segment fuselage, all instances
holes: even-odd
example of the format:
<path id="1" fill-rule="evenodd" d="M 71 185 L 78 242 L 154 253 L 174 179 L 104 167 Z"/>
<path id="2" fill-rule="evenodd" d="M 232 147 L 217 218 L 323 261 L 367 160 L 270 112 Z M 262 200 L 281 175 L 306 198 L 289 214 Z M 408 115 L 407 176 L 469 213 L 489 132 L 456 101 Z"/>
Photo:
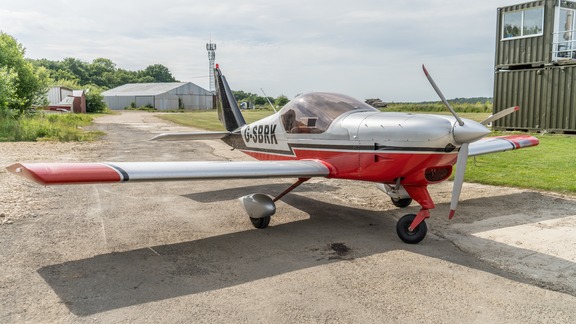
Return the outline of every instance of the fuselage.
<path id="1" fill-rule="evenodd" d="M 454 137 L 454 131 L 456 120 L 452 117 L 432 115 L 388 112 L 382 112 L 368 105 L 346 96 L 327 93 L 311 93 L 294 99 L 277 113 L 254 123 L 243 126 L 238 134 L 227 139 L 230 144 L 258 160 L 318 160 L 328 166 L 331 171 L 329 177 L 385 183 L 395 183 L 401 177 L 403 185 L 425 185 L 442 181 L 448 178 L 456 161 L 459 146 Z M 466 119 L 466 123 L 477 123 Z"/>

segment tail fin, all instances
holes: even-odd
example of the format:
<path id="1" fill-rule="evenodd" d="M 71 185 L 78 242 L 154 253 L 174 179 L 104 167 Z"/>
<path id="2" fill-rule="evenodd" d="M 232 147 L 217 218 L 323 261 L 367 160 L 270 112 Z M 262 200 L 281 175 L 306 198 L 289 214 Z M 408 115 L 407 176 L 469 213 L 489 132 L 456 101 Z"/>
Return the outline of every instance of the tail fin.
<path id="1" fill-rule="evenodd" d="M 241 113 L 236 100 L 225 78 L 222 74 L 218 66 L 215 67 L 216 93 L 217 98 L 216 103 L 218 111 L 218 115 L 220 120 L 226 129 L 226 130 L 231 132 L 240 128 L 247 123 Z"/>

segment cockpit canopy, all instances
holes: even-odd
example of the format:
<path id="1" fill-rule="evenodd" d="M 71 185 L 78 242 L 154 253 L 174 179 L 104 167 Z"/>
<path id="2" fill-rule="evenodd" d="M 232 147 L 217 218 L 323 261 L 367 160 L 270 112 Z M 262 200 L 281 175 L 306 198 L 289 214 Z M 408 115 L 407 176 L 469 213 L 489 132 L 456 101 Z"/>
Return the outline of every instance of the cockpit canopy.
<path id="1" fill-rule="evenodd" d="M 301 95 L 292 100 L 281 109 L 280 113 L 285 131 L 288 133 L 321 133 L 326 131 L 334 120 L 341 115 L 347 112 L 354 111 L 379 111 L 367 104 L 345 95 L 333 93 L 323 93 L 315 92 Z"/>

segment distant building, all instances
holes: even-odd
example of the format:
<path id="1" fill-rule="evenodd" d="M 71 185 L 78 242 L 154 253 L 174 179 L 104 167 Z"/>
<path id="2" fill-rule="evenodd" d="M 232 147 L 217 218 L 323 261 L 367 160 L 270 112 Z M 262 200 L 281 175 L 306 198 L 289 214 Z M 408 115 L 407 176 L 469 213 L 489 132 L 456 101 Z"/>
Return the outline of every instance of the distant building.
<path id="1" fill-rule="evenodd" d="M 86 103 L 85 90 L 73 90 L 69 88 L 65 87 L 58 86 L 54 86 L 49 89 L 47 95 L 49 103 L 47 107 L 48 110 L 66 112 L 82 113 L 86 113 Z"/>
<path id="2" fill-rule="evenodd" d="M 375 108 L 383 108 L 387 107 L 387 103 L 383 102 L 380 98 L 374 98 L 370 99 L 366 99 L 365 102 L 365 103 Z"/>
<path id="3" fill-rule="evenodd" d="M 571 133 L 576 131 L 576 0 L 540 0 L 499 8 L 498 10 L 494 89 L 494 113 L 512 106 L 521 106 L 520 111 L 494 122 L 494 128 L 501 130 L 530 130 Z"/>
<path id="4" fill-rule="evenodd" d="M 60 86 L 52 86 L 48 91 L 47 96 L 49 104 L 50 105 L 56 105 L 61 102 L 67 97 L 73 95 L 73 90 L 69 88 Z"/>
<path id="5" fill-rule="evenodd" d="M 104 100 L 109 108 L 114 110 L 118 110 L 133 106 L 140 107 L 149 106 L 159 110 L 175 110 L 179 109 L 194 110 L 213 109 L 213 93 L 198 86 L 191 82 L 173 82 L 171 83 L 146 83 L 128 84 L 103 92 Z"/>

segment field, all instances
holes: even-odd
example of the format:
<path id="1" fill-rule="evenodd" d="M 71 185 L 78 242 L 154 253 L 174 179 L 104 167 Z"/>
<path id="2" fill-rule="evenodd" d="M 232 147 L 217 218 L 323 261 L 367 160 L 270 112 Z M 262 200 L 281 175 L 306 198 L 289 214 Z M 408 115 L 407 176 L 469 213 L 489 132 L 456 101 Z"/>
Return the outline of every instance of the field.
<path id="1" fill-rule="evenodd" d="M 563 193 L 576 194 L 576 149 L 576 136 L 546 135 L 533 134 L 542 141 L 539 146 L 522 150 L 487 155 L 469 159 L 465 181 L 486 184 L 535 189 L 559 192 Z M 215 111 L 182 113 L 172 114 L 159 114 L 160 118 L 184 125 L 210 130 L 223 130 Z M 254 111 L 243 111 L 246 121 L 251 122 L 266 117 L 273 112 L 265 110 L 256 110 Z M 458 113 L 461 117 L 479 121 L 484 120 L 490 113 Z M 438 112 L 434 114 L 450 114 L 446 112 Z"/>

